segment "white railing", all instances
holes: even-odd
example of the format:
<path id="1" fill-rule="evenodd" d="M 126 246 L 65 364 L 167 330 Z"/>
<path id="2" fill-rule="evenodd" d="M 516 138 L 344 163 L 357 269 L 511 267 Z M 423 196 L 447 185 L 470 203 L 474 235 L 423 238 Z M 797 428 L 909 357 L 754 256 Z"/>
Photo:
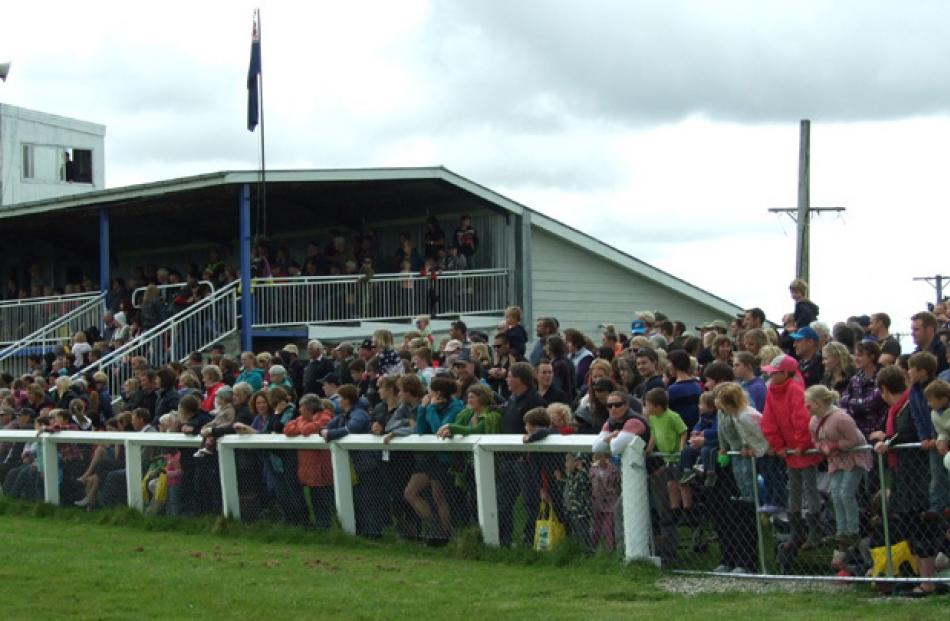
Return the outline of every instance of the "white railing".
<path id="1" fill-rule="evenodd" d="M 25 335 L 38 331 L 57 318 L 68 313 L 85 304 L 90 300 L 97 299 L 100 294 L 96 293 L 81 293 L 47 297 L 28 298 L 0 301 L 0 343 L 12 343 L 17 341 Z"/>
<path id="2" fill-rule="evenodd" d="M 176 293 L 186 287 L 188 283 L 172 283 L 174 284 L 156 285 L 164 300 L 170 303 L 174 296 L 169 294 Z M 141 300 L 144 296 L 145 291 L 148 289 L 148 286 L 142 286 L 134 290 L 131 297 L 131 303 L 134 308 L 142 308 Z M 202 280 L 197 282 L 200 285 L 207 285 L 212 293 L 216 290 L 212 281 Z"/>
<path id="3" fill-rule="evenodd" d="M 401 273 L 377 274 L 370 279 L 359 275 L 312 277 L 259 278 L 251 281 L 255 302 L 254 327 L 264 327 L 316 323 L 347 322 L 357 320 L 384 320 L 409 318 L 421 314 L 439 315 L 499 312 L 507 307 L 509 270 L 505 269 L 485 269 L 454 272 L 442 272 L 433 277 Z"/>
<path id="4" fill-rule="evenodd" d="M 130 362 L 133 357 L 144 357 L 151 366 L 158 367 L 172 361 L 184 361 L 190 353 L 206 349 L 221 339 L 226 337 L 238 329 L 236 292 L 238 283 L 234 282 L 222 288 L 125 344 L 76 374 L 74 380 L 90 372 L 103 371 L 109 378 L 109 388 L 112 396 L 118 396 L 125 381 L 134 376 Z"/>
<path id="5" fill-rule="evenodd" d="M 49 323 L 12 344 L 0 343 L 0 369 L 18 376 L 27 371 L 27 355 L 36 353 L 42 355 L 56 346 L 68 345 L 76 332 L 83 331 L 90 327 L 101 327 L 102 302 L 105 293 L 89 298 L 71 310 L 55 318 Z"/>
<path id="6" fill-rule="evenodd" d="M 288 437 L 273 433 L 269 435 L 232 435 L 219 438 L 217 444 L 223 515 L 240 520 L 236 450 L 312 449 L 330 451 L 333 474 L 336 510 L 343 529 L 352 534 L 357 533 L 349 452 L 366 450 L 459 452 L 472 454 L 474 464 L 478 521 L 485 543 L 496 546 L 500 544 L 498 505 L 496 488 L 495 453 L 591 453 L 594 436 L 551 436 L 540 442 L 524 444 L 520 435 L 475 435 L 444 440 L 431 436 L 413 436 L 397 438 L 387 445 L 376 435 L 351 435 L 328 443 L 319 437 Z M 128 506 L 141 511 L 144 505 L 141 482 L 143 476 L 142 447 L 172 447 L 195 448 L 201 445 L 202 438 L 176 433 L 63 432 L 38 434 L 28 431 L 0 431 L 0 442 L 31 442 L 39 440 L 43 445 L 43 472 L 58 472 L 57 444 L 120 444 L 124 446 Z M 621 493 L 624 522 L 624 555 L 627 560 L 647 560 L 654 562 L 648 485 L 642 439 L 637 438 L 622 454 Z M 59 477 L 45 476 L 43 484 L 45 502 L 53 504 L 60 503 Z"/>

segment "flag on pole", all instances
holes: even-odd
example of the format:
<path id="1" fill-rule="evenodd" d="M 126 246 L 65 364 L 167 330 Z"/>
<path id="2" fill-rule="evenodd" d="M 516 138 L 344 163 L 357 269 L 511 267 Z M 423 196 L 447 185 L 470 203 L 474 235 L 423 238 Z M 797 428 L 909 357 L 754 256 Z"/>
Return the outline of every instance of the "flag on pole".
<path id="1" fill-rule="evenodd" d="M 254 14 L 250 60 L 247 79 L 248 97 L 247 124 L 247 130 L 253 132 L 256 128 L 260 119 L 259 108 L 259 80 L 261 72 L 261 59 L 260 40 L 259 19 L 258 10 L 255 10 Z"/>

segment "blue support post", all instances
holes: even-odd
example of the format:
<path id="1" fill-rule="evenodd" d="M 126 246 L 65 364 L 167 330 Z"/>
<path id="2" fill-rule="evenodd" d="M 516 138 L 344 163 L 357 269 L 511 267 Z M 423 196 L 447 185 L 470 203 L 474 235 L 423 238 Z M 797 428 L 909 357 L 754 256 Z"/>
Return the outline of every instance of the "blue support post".
<path id="1" fill-rule="evenodd" d="M 99 211 L 99 270 L 100 292 L 106 292 L 110 287 L 110 225 L 108 208 L 102 206 Z"/>
<path id="2" fill-rule="evenodd" d="M 250 186 L 246 183 L 242 189 L 240 201 L 240 236 L 239 240 L 241 289 L 241 312 L 242 316 L 241 339 L 242 351 L 252 351 L 252 346 L 253 305 L 251 283 L 251 225 L 250 202 Z"/>

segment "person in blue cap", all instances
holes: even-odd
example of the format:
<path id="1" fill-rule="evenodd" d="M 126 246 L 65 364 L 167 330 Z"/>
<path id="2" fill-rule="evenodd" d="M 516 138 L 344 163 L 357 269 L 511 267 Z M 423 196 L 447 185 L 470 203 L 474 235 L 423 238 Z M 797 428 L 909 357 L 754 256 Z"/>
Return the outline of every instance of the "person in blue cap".
<path id="1" fill-rule="evenodd" d="M 795 353 L 799 363 L 799 369 L 805 382 L 806 388 L 821 382 L 824 375 L 824 367 L 820 347 L 820 338 L 818 334 L 813 328 L 806 326 L 789 335 L 794 343 Z"/>

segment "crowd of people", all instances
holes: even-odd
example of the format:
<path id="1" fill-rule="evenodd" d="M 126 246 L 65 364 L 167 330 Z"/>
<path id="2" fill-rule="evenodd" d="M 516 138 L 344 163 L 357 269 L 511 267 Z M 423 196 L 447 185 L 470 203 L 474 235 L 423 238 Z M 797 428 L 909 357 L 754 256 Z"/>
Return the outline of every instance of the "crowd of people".
<path id="1" fill-rule="evenodd" d="M 56 365 L 0 380 L 0 421 L 7 429 L 66 430 L 178 431 L 203 437 L 199 450 L 154 449 L 145 452 L 148 510 L 187 515 L 221 511 L 215 442 L 227 434 L 277 434 L 321 437 L 331 443 L 349 434 L 375 434 L 385 442 L 412 435 L 518 434 L 526 444 L 556 434 L 589 434 L 593 454 L 499 453 L 496 458 L 498 516 L 501 544 L 532 545 L 539 503 L 546 501 L 579 546 L 614 549 L 622 535 L 618 455 L 638 436 L 646 444 L 655 548 L 665 560 L 676 561 L 684 529 L 691 531 L 693 549 L 703 549 L 710 526 L 718 543 L 719 571 L 750 572 L 756 567 L 756 513 L 787 516 L 788 534 L 778 540 L 777 560 L 788 569 L 803 550 L 829 546 L 831 570 L 848 573 L 873 569 L 867 551 L 880 543 L 880 494 L 886 494 L 891 541 L 907 541 L 923 581 L 908 593 L 922 597 L 944 588 L 930 579 L 950 544 L 950 456 L 950 383 L 947 309 L 943 303 L 910 318 L 915 352 L 903 352 L 886 313 L 859 315 L 831 327 L 822 322 L 802 280 L 794 280 L 789 289 L 795 307 L 778 330 L 769 325 L 762 310 L 753 307 L 730 323 L 718 320 L 696 327 L 698 334 L 660 312 L 639 312 L 628 333 L 606 324 L 598 342 L 552 317 L 537 318 L 533 340 L 517 307 L 511 307 L 493 334 L 473 331 L 455 320 L 446 336 L 437 339 L 425 315 L 399 340 L 385 329 L 358 343 L 309 341 L 303 354 L 293 342 L 276 352 L 244 352 L 235 360 L 219 347 L 155 369 L 144 357 L 130 361 L 136 373 L 119 395 L 110 395 L 103 373 L 72 382 Z M 392 527 L 402 535 L 440 541 L 477 519 L 474 473 L 468 457 L 457 452 L 354 451 L 351 476 L 358 533 L 376 538 Z M 321 450 L 238 451 L 238 478 L 243 517 L 278 515 L 290 523 L 326 528 L 332 522 L 334 480 L 329 454 Z M 124 447 L 58 444 L 62 499 L 88 509 L 125 502 Z M 41 498 L 40 443 L 0 445 L 0 483 L 6 495 Z M 880 453 L 889 483 L 882 489 L 872 475 Z M 528 520 L 517 518 L 519 497 Z"/>

